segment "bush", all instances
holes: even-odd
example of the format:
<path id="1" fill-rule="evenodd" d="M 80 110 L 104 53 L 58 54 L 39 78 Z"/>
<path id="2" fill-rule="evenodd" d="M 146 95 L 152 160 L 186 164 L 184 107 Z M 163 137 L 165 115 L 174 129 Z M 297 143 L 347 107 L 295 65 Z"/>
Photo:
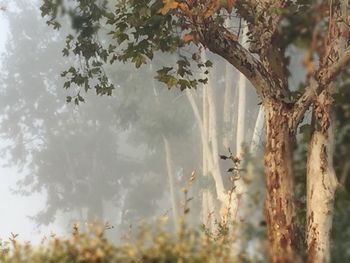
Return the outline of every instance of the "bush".
<path id="1" fill-rule="evenodd" d="M 87 229 L 81 231 L 76 224 L 73 228 L 71 236 L 67 238 L 60 238 L 53 236 L 44 240 L 40 245 L 34 246 L 29 243 L 19 243 L 16 239 L 16 235 L 13 235 L 8 242 L 1 241 L 0 246 L 0 262 L 7 263 L 43 263 L 51 262 L 55 263 L 90 262 L 119 262 L 123 263 L 134 262 L 209 262 L 243 262 L 232 256 L 229 243 L 222 239 L 215 239 L 206 234 L 205 231 L 199 232 L 187 230 L 183 224 L 180 231 L 177 235 L 172 235 L 161 229 L 157 229 L 154 235 L 148 227 L 140 228 L 135 242 L 126 239 L 123 244 L 118 246 L 114 244 L 105 237 L 106 227 L 94 224 Z"/>

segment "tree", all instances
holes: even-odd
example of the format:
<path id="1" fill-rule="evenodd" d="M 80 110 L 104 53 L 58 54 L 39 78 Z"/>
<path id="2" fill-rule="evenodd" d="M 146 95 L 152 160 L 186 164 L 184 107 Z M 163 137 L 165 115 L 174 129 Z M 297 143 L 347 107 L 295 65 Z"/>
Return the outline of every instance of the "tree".
<path id="1" fill-rule="evenodd" d="M 117 61 L 131 61 L 138 67 L 150 60 L 160 52 L 179 52 L 179 59 L 175 67 L 164 67 L 158 71 L 156 78 L 170 87 L 177 86 L 181 89 L 197 87 L 201 83 L 206 83 L 208 79 L 194 75 L 196 65 L 207 74 L 212 62 L 200 60 L 203 48 L 220 56 L 246 76 L 257 92 L 264 108 L 266 124 L 265 169 L 267 193 L 265 205 L 265 213 L 268 232 L 270 262 L 297 262 L 302 260 L 304 250 L 298 247 L 302 242 L 298 241 L 298 228 L 296 221 L 292 152 L 296 134 L 308 108 L 313 112 L 312 137 L 309 147 L 307 179 L 307 257 L 309 262 L 329 262 L 329 242 L 334 196 L 338 184 L 333 167 L 333 146 L 332 95 L 337 91 L 337 76 L 343 72 L 350 59 L 350 49 L 348 45 L 348 1 L 314 2 L 279 0 L 253 1 L 249 0 L 231 1 L 208 0 L 190 1 L 167 0 L 161 1 L 119 1 L 114 9 L 108 2 L 82 1 L 76 0 L 71 8 L 61 5 L 61 1 L 45 0 L 41 10 L 43 15 L 49 15 L 48 24 L 60 28 L 58 16 L 61 12 L 69 14 L 77 34 L 67 36 L 66 55 L 70 51 L 84 59 L 84 67 L 65 71 L 62 76 L 69 77 L 65 87 L 75 84 L 83 87 L 87 90 L 94 86 L 98 94 L 110 94 L 113 87 L 103 72 L 103 63 Z M 305 54 L 304 65 L 307 71 L 303 90 L 295 93 L 288 84 L 289 71 L 286 50 L 292 45 L 297 45 Z M 249 48 L 243 47 L 238 41 L 241 31 L 226 27 L 224 23 L 225 19 L 234 15 L 244 20 L 248 28 Z M 98 41 L 97 34 L 108 33 L 111 37 L 110 44 L 106 46 Z M 94 75 L 101 81 L 96 85 L 92 85 Z M 217 193 L 218 197 L 224 193 Z"/>
<path id="2" fill-rule="evenodd" d="M 1 148 L 1 154 L 6 157 L 10 164 L 24 171 L 26 177 L 18 183 L 20 192 L 28 194 L 33 192 L 42 191 L 47 193 L 47 207 L 34 217 L 38 224 L 47 224 L 53 222 L 58 212 L 75 213 L 85 209 L 90 218 L 100 217 L 103 212 L 99 203 L 118 197 L 118 188 L 114 174 L 117 167 L 125 173 L 133 164 L 126 164 L 121 162 L 117 156 L 118 135 L 115 131 L 115 124 L 110 124 L 108 117 L 114 110 L 110 105 L 106 108 L 106 100 L 94 100 L 95 103 L 80 111 L 71 106 L 64 106 L 66 93 L 54 88 L 63 84 L 57 77 L 56 71 L 67 66 L 59 51 L 64 35 L 50 34 L 40 19 L 40 13 L 24 1 L 16 3 L 18 8 L 17 12 L 7 12 L 11 35 L 8 40 L 6 53 L 3 57 L 4 73 L 1 77 L 1 106 L 2 112 L 0 133 L 2 138 L 11 142 Z M 48 63 L 51 59 L 56 63 Z M 99 179 L 102 174 L 104 180 Z M 38 29 L 33 32 L 32 28 Z"/>
<path id="3" fill-rule="evenodd" d="M 165 188 L 159 186 L 167 183 L 162 176 L 165 172 L 164 147 L 156 148 L 155 138 L 161 138 L 162 131 L 172 138 L 168 140 L 173 146 L 174 156 L 183 147 L 174 137 L 187 136 L 188 127 L 193 127 L 186 111 L 187 100 L 177 100 L 178 94 L 165 91 L 159 94 L 162 108 L 149 108 L 149 104 L 154 102 L 153 92 L 146 87 L 135 89 L 133 85 L 140 85 L 153 80 L 152 75 L 147 69 L 142 75 L 133 75 L 132 67 L 112 68 L 109 72 L 120 86 L 116 95 L 107 99 L 94 96 L 86 96 L 85 100 L 89 102 L 79 107 L 65 103 L 67 92 L 59 88 L 64 84 L 56 72 L 74 63 L 61 57 L 60 47 L 64 44 L 66 32 L 53 32 L 46 26 L 37 9 L 23 1 L 16 1 L 16 12 L 10 10 L 6 13 L 10 29 L 6 52 L 2 58 L 3 73 L 0 77 L 1 105 L 0 137 L 10 143 L 1 146 L 1 153 L 10 165 L 23 171 L 26 175 L 18 184 L 18 192 L 22 194 L 41 192 L 47 197 L 45 208 L 33 217 L 38 225 L 56 223 L 55 219 L 61 214 L 72 220 L 118 220 L 118 207 L 133 215 L 128 217 L 128 224 L 137 222 L 140 218 L 151 217 L 159 210 L 163 213 L 169 206 L 158 203 L 167 193 Z M 121 154 L 120 136 L 145 147 L 137 151 L 131 146 L 128 154 Z M 195 158 L 174 158 L 177 170 L 180 165 L 190 174 L 192 166 L 186 165 L 194 162 Z M 173 119 L 172 124 L 178 123 L 178 130 L 169 129 L 169 119 Z M 150 174 L 149 179 L 139 178 L 141 174 Z M 144 97 L 143 103 L 133 99 L 139 96 Z M 143 192 L 148 192 L 148 201 L 141 196 Z M 152 129 L 152 123 L 158 123 L 157 127 Z M 165 105 L 171 110 L 163 111 Z M 74 91 L 69 98 L 74 100 Z"/>

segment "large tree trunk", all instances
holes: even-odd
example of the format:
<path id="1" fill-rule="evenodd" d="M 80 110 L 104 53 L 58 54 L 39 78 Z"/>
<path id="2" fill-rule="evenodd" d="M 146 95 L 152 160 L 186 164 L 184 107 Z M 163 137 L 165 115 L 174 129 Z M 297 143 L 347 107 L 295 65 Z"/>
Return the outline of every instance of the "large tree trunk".
<path id="1" fill-rule="evenodd" d="M 310 152 L 308 164 L 307 183 L 307 229 L 308 261 L 316 263 L 330 262 L 330 238 L 332 223 L 334 200 L 335 191 L 337 187 L 337 181 L 334 170 L 331 163 L 333 155 L 330 153 L 332 147 L 329 140 L 326 135 L 319 131 L 315 131 L 312 136 L 310 147 Z"/>
<path id="2" fill-rule="evenodd" d="M 296 237 L 297 231 L 295 224 L 294 195 L 294 183 L 292 167 L 292 153 L 291 144 L 293 139 L 290 137 L 290 133 L 288 125 L 288 111 L 281 103 L 269 102 L 264 105 L 266 120 L 266 133 L 267 139 L 265 153 L 265 171 L 267 190 L 265 208 L 265 214 L 268 233 L 269 251 L 270 261 L 275 263 L 279 262 L 283 263 L 292 262 L 302 262 L 297 250 L 297 241 Z"/>
<path id="3" fill-rule="evenodd" d="M 335 194 L 338 184 L 333 165 L 334 135 L 334 122 L 332 119 L 332 107 L 333 101 L 332 94 L 337 91 L 336 85 L 331 82 L 322 92 L 318 97 L 314 107 L 313 117 L 314 123 L 314 129 L 309 146 L 309 155 L 307 169 L 307 261 L 311 263 L 325 263 L 330 262 L 330 238 L 333 216 Z M 329 54 L 326 63 L 333 60 L 340 60 L 348 46 L 348 39 L 349 25 L 343 21 L 349 21 L 349 1 L 341 0 L 339 9 L 334 11 L 339 15 L 335 23 L 330 22 L 330 27 L 335 27 L 329 34 L 333 34 L 334 40 L 332 49 L 333 53 Z"/>
<path id="4" fill-rule="evenodd" d="M 333 211 L 335 194 L 338 184 L 333 165 L 333 146 L 334 148 L 333 122 L 327 117 L 330 117 L 330 107 L 325 107 L 329 112 L 322 114 L 320 123 L 315 129 L 312 135 L 309 147 L 309 153 L 307 169 L 307 233 L 308 257 L 307 261 L 311 263 L 323 263 L 330 262 L 330 237 L 332 225 Z M 325 97 L 321 94 L 319 101 Z M 322 130 L 322 127 L 329 127 L 325 130 Z M 324 120 L 327 124 L 326 125 L 322 124 Z"/>

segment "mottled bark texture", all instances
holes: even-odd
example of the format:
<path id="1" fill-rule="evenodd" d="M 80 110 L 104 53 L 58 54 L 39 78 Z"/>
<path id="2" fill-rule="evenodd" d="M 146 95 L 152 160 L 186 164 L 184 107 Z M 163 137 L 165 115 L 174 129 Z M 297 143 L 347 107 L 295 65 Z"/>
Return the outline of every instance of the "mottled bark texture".
<path id="1" fill-rule="evenodd" d="M 329 85 L 319 96 L 317 101 L 314 105 L 313 114 L 313 131 L 309 147 L 309 152 L 307 168 L 307 234 L 307 262 L 312 263 L 325 263 L 330 262 L 330 237 L 332 226 L 335 193 L 338 185 L 338 183 L 333 166 L 334 136 L 334 122 L 332 119 L 332 106 L 333 100 L 331 94 L 335 89 L 334 85 Z"/>
<path id="2" fill-rule="evenodd" d="M 334 76 L 329 78 L 329 84 L 320 82 L 320 90 L 322 90 L 313 104 L 313 132 L 309 146 L 309 155 L 307 169 L 307 234 L 307 262 L 312 263 L 326 263 L 330 262 L 330 240 L 332 225 L 335 194 L 338 186 L 338 182 L 333 165 L 334 137 L 334 116 L 332 112 L 332 106 L 334 102 L 332 94 L 337 92 L 338 88 L 334 82 L 331 82 L 343 68 L 349 59 L 348 55 L 349 31 L 349 21 L 350 15 L 349 0 L 339 1 L 339 4 L 334 8 L 329 20 L 328 41 L 325 42 L 325 50 L 326 56 L 320 60 L 321 66 L 326 69 L 323 74 L 325 76 Z"/>
<path id="3" fill-rule="evenodd" d="M 278 103 L 270 103 L 265 105 L 266 127 L 266 134 L 267 136 L 265 154 L 265 169 L 267 192 L 265 207 L 265 213 L 268 233 L 269 247 L 269 255 L 271 262 L 301 262 L 301 257 L 298 255 L 299 251 L 297 248 L 297 235 L 294 199 L 294 181 L 292 165 L 292 151 L 291 144 L 293 139 L 290 135 L 290 130 L 288 126 L 288 120 L 289 112 L 286 107 Z"/>
<path id="4" fill-rule="evenodd" d="M 280 23 L 283 19 L 283 12 L 270 12 L 271 8 L 283 8 L 294 3 L 290 1 L 278 0 L 249 1 L 239 1 L 238 14 L 244 14 L 259 13 L 259 21 L 254 20 L 254 16 L 244 16 L 249 28 L 250 38 L 250 47 L 246 48 L 241 45 L 236 34 L 223 26 L 213 23 L 212 19 L 192 17 L 201 43 L 212 52 L 222 57 L 244 75 L 251 82 L 262 101 L 265 110 L 266 124 L 266 133 L 265 172 L 267 188 L 267 195 L 265 208 L 268 233 L 270 262 L 302 262 L 303 248 L 297 248 L 297 236 L 298 230 L 295 222 L 294 187 L 292 165 L 291 145 L 299 125 L 303 121 L 306 111 L 312 106 L 321 109 L 317 104 L 323 93 L 350 61 L 350 49 L 348 40 L 350 15 L 348 15 L 349 5 L 348 1 L 332 2 L 323 6 L 325 16 L 329 24 L 323 28 L 322 37 L 316 39 L 319 48 L 310 47 L 312 53 L 316 53 L 319 58 L 318 62 L 308 61 L 314 64 L 314 69 L 308 72 L 305 91 L 297 100 L 292 97 L 288 88 L 288 78 L 285 51 L 279 30 Z M 331 223 L 331 216 L 324 216 L 332 213 L 335 175 L 331 168 L 332 154 L 328 127 L 322 127 L 321 133 L 315 132 L 311 142 L 309 161 L 308 196 L 308 244 L 309 262 L 327 262 L 329 258 L 329 235 Z M 326 196 L 322 200 L 324 206 L 319 206 L 320 198 L 315 193 L 320 191 Z M 322 112 L 329 117 L 330 111 L 326 110 Z M 320 257 L 315 255 L 320 251 Z M 317 206 L 322 207 L 320 211 Z M 341 41 L 346 37 L 346 41 Z"/>
<path id="5" fill-rule="evenodd" d="M 208 26 L 207 31 L 203 32 L 204 37 L 203 41 L 208 48 L 213 52 L 223 57 L 247 77 L 256 89 L 258 94 L 261 98 L 265 109 L 267 142 L 266 141 L 265 164 L 265 170 L 267 189 L 267 195 L 265 208 L 266 220 L 268 231 L 268 249 L 271 262 L 301 262 L 301 254 L 296 245 L 297 241 L 296 237 L 297 231 L 293 197 L 294 189 L 291 149 L 292 133 L 289 126 L 291 113 L 289 106 L 282 100 L 286 96 L 286 87 L 282 87 L 281 76 L 278 80 L 275 75 L 269 73 L 269 69 L 237 42 L 232 41 L 231 33 L 225 29 L 221 28 L 217 28 L 213 29 Z"/>
<path id="6" fill-rule="evenodd" d="M 329 136 L 332 136 L 330 130 L 327 135 L 318 130 L 313 133 L 311 141 L 308 164 L 307 181 L 307 240 L 308 250 L 307 252 L 308 258 L 307 262 L 322 263 L 330 262 L 330 237 L 332 225 L 333 212 L 335 191 L 337 187 L 337 179 L 332 164 L 332 150 L 333 146 L 330 140 Z"/>

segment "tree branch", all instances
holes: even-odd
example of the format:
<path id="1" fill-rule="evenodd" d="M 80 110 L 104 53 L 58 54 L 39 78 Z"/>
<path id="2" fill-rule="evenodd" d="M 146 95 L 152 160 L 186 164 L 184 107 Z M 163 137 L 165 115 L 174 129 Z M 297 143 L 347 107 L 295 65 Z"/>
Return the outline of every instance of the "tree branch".
<path id="1" fill-rule="evenodd" d="M 321 70 L 319 74 L 320 84 L 322 87 L 327 86 L 330 82 L 334 80 L 344 68 L 344 67 L 348 65 L 350 61 L 350 47 L 348 47 L 341 55 L 337 61 L 329 66 L 328 68 Z"/>
<path id="2" fill-rule="evenodd" d="M 289 93 L 288 88 L 288 72 L 285 54 L 285 44 L 283 40 L 279 29 L 281 21 L 287 15 L 283 12 L 274 12 L 273 9 L 283 9 L 292 3 L 284 0 L 268 0 L 259 2 L 256 5 L 256 12 L 261 14 L 261 20 L 258 24 L 254 19 L 248 23 L 249 27 L 251 42 L 249 49 L 253 53 L 260 55 L 260 60 L 270 74 L 280 86 L 284 89 L 286 93 Z"/>
<path id="3" fill-rule="evenodd" d="M 282 93 L 282 89 L 271 77 L 261 62 L 256 58 L 237 41 L 237 36 L 225 28 L 212 24 L 208 24 L 203 27 L 199 33 L 201 43 L 212 52 L 221 56 L 231 64 L 238 70 L 245 75 L 255 88 L 262 100 L 278 98 L 284 95 Z"/>
<path id="4" fill-rule="evenodd" d="M 322 91 L 326 87 L 335 79 L 344 68 L 346 66 L 350 63 L 350 47 L 348 47 L 341 55 L 337 61 L 329 66 L 320 70 L 316 72 L 316 77 L 310 79 L 310 83 L 305 90 L 304 94 L 297 100 L 293 107 L 292 117 L 290 120 L 289 126 L 292 131 L 295 132 L 298 125 L 303 119 L 304 114 L 317 97 Z"/>

